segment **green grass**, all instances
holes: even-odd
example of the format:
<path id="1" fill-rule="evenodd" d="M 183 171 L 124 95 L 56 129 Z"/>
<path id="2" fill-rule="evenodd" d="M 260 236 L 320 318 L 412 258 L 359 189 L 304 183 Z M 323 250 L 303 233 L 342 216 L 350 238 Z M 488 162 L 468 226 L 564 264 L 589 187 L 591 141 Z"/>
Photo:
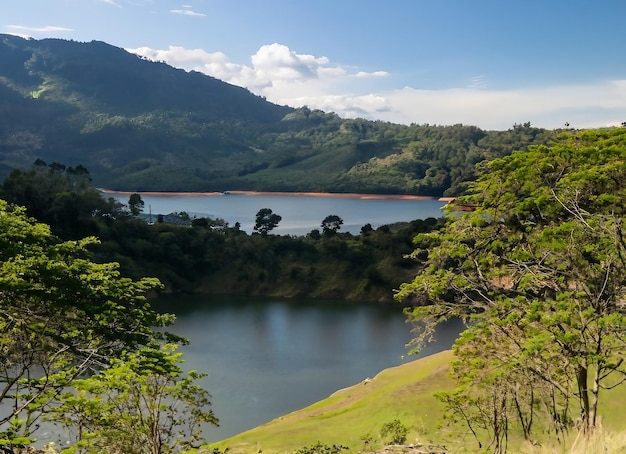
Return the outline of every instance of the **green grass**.
<path id="1" fill-rule="evenodd" d="M 462 426 L 451 428 L 445 425 L 443 419 L 444 407 L 432 396 L 435 392 L 453 389 L 454 383 L 448 374 L 452 354 L 450 350 L 413 361 L 383 371 L 375 377 L 336 392 L 327 398 L 305 408 L 283 416 L 263 425 L 212 445 L 211 448 L 228 449 L 229 454 L 266 453 L 292 453 L 305 446 L 310 446 L 319 441 L 326 445 L 340 444 L 349 448 L 349 452 L 365 452 L 364 438 L 370 438 L 369 451 L 382 448 L 388 440 L 379 436 L 382 425 L 397 419 L 409 428 L 407 443 L 445 445 L 449 453 L 465 453 L 482 452 L 468 430 Z M 602 420 L 601 430 L 597 431 L 592 440 L 586 440 L 574 431 L 570 433 L 567 441 L 560 446 L 548 438 L 540 444 L 532 445 L 513 434 L 509 441 L 509 452 L 541 454 L 554 453 L 573 454 L 609 452 L 626 452 L 626 421 L 623 416 L 623 410 L 626 406 L 626 387 L 622 386 L 602 397 L 600 412 Z"/>
<path id="2" fill-rule="evenodd" d="M 380 438 L 379 433 L 383 424 L 397 419 L 410 428 L 408 442 L 422 442 L 435 441 L 444 407 L 432 396 L 435 391 L 452 388 L 453 382 L 448 376 L 448 364 L 453 355 L 447 351 L 385 370 L 373 378 L 336 392 L 327 398 L 308 407 L 276 419 L 268 423 L 213 445 L 221 449 L 228 448 L 230 454 L 245 453 L 279 453 L 292 452 L 303 446 L 313 444 L 320 441 L 328 445 L 339 444 L 349 447 L 351 452 L 357 452 L 363 448 L 363 437 L 372 437 L 372 446 L 383 446 L 385 441 Z"/>

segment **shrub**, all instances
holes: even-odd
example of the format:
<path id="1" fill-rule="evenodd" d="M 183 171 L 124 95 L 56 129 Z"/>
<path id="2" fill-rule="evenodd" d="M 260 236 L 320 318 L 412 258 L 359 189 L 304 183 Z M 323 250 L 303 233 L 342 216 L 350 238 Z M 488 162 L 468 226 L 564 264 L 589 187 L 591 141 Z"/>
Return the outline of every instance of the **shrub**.
<path id="1" fill-rule="evenodd" d="M 386 438 L 384 437 L 390 436 L 389 442 L 393 444 L 404 444 L 406 440 L 408 432 L 408 427 L 402 423 L 398 418 L 393 420 L 382 425 L 381 432 L 381 437 Z"/>

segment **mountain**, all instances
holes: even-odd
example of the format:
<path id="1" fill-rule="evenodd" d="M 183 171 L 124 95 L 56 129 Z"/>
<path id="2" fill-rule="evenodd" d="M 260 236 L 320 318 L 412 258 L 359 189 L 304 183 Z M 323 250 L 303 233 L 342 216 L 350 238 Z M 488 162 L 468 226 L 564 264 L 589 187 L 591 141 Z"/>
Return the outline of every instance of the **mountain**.
<path id="1" fill-rule="evenodd" d="M 472 126 L 397 125 L 385 122 L 341 119 L 334 113 L 275 105 L 248 91 L 200 73 L 176 69 L 161 62 L 153 62 L 97 40 L 87 43 L 56 39 L 35 40 L 0 34 L 0 176 L 15 168 L 28 168 L 38 159 L 74 166 L 81 164 L 89 170 L 95 185 L 119 190 L 198 191 L 252 190 L 405 193 L 427 195 L 449 195 L 459 192 L 474 176 L 474 165 L 482 160 L 506 154 L 533 143 L 543 143 L 552 136 L 551 132 L 531 127 L 529 123 L 501 132 L 488 132 Z"/>

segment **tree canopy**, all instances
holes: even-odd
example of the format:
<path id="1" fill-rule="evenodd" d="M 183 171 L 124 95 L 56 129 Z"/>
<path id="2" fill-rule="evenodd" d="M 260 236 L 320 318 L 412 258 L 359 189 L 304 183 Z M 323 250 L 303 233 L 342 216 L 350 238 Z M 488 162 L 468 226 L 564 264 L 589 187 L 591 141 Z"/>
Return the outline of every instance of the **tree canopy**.
<path id="1" fill-rule="evenodd" d="M 414 305 L 407 314 L 418 325 L 414 345 L 418 348 L 431 337 L 435 324 L 452 317 L 461 317 L 471 323 L 455 345 L 456 360 L 452 370 L 460 386 L 455 392 L 440 395 L 456 418 L 465 421 L 480 440 L 487 441 L 496 452 L 504 452 L 509 430 L 517 426 L 526 438 L 536 437 L 536 414 L 545 414 L 551 433 L 557 437 L 573 426 L 589 432 L 597 425 L 600 397 L 626 379 L 626 238 L 624 228 L 626 189 L 626 129 L 610 129 L 564 133 L 550 146 L 535 146 L 483 165 L 481 176 L 459 203 L 474 210 L 459 214 L 451 206 L 447 224 L 442 230 L 416 236 L 414 257 L 427 257 L 426 268 L 412 282 L 402 285 L 396 297 Z"/>
<path id="2" fill-rule="evenodd" d="M 133 279 L 121 277 L 116 263 L 93 263 L 86 248 L 98 240 L 93 237 L 75 241 L 60 241 L 51 234 L 49 227 L 26 216 L 24 209 L 0 200 L 0 401 L 3 411 L 0 421 L 0 448 L 15 445 L 27 445 L 32 436 L 32 430 L 57 396 L 79 376 L 96 372 L 124 352 L 137 350 L 160 340 L 183 341 L 159 329 L 173 322 L 173 316 L 153 311 L 144 295 L 161 287 L 159 281 L 152 278 Z"/>
<path id="3" fill-rule="evenodd" d="M 217 425 L 218 421 L 211 410 L 208 392 L 194 383 L 205 375 L 192 371 L 185 373 L 181 370 L 182 357 L 173 343 L 160 346 L 148 346 L 134 352 L 126 352 L 119 358 L 112 359 L 107 367 L 97 374 L 75 380 L 72 389 L 59 397 L 61 404 L 53 407 L 47 418 L 65 427 L 71 436 L 75 452 L 101 452 L 125 454 L 161 454 L 187 452 L 204 441 L 203 424 Z"/>
<path id="4" fill-rule="evenodd" d="M 325 236 L 331 236 L 337 233 L 343 224 L 343 220 L 337 215 L 327 215 L 323 220 L 321 224 L 322 232 Z"/>
<path id="5" fill-rule="evenodd" d="M 254 230 L 264 235 L 265 235 L 272 230 L 277 227 L 282 218 L 281 216 L 275 213 L 269 208 L 262 208 L 257 212 L 255 221 Z"/>
<path id="6" fill-rule="evenodd" d="M 56 162 L 48 164 L 38 158 L 29 170 L 14 169 L 0 184 L 0 198 L 16 205 L 27 207 L 27 214 L 41 222 L 51 226 L 55 235 L 65 239 L 76 239 L 98 233 L 97 220 L 103 218 L 111 219 L 127 216 L 128 211 L 112 198 L 105 199 L 100 192 L 90 185 L 90 172 L 81 165 L 73 167 Z"/>
<path id="7" fill-rule="evenodd" d="M 142 213 L 145 205 L 145 203 L 141 197 L 141 195 L 137 193 L 134 193 L 129 196 L 128 205 L 130 211 L 133 216 L 137 216 Z"/>

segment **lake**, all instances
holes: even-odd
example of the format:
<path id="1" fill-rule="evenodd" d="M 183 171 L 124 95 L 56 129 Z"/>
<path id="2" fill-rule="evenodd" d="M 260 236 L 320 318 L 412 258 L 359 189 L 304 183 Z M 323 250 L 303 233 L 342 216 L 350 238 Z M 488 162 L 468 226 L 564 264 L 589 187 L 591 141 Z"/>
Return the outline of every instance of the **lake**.
<path id="1" fill-rule="evenodd" d="M 385 369 L 418 358 L 408 355 L 406 344 L 411 340 L 411 328 L 400 308 L 332 301 L 323 302 L 313 301 L 204 296 L 169 296 L 156 301 L 155 307 L 175 313 L 178 319 L 168 331 L 188 337 L 190 345 L 183 348 L 186 368 L 208 373 L 202 384 L 212 395 L 213 410 L 220 421 L 220 427 L 207 429 L 207 441 L 218 441 L 254 427 L 323 399 L 337 390 L 357 383 Z M 450 348 L 461 329 L 461 322 L 450 322 L 439 330 L 438 339 L 419 355 L 423 356 Z"/>
<path id="2" fill-rule="evenodd" d="M 225 219 L 231 227 L 238 221 L 241 225 L 242 230 L 252 234 L 257 212 L 262 208 L 269 208 L 283 218 L 273 233 L 282 234 L 305 235 L 315 228 L 319 229 L 322 221 L 327 215 L 338 215 L 344 222 L 340 231 L 358 234 L 362 226 L 369 223 L 375 228 L 385 224 L 431 217 L 439 218 L 443 215 L 441 208 L 447 203 L 438 199 L 420 198 L 383 198 L 386 196 L 359 195 L 343 196 L 318 196 L 299 194 L 231 194 L 195 195 L 184 194 L 153 195 L 146 193 L 141 195 L 144 202 L 144 213 L 152 213 L 154 220 L 157 215 L 183 211 L 194 217 L 208 217 Z M 129 193 L 105 193 L 104 196 L 110 196 L 123 203 L 128 203 Z"/>
<path id="3" fill-rule="evenodd" d="M 177 320 L 170 330 L 189 339 L 191 344 L 183 349 L 187 368 L 209 373 L 201 383 L 212 395 L 213 409 L 220 422 L 220 428 L 209 427 L 206 434 L 208 441 L 219 441 L 325 398 L 337 390 L 360 382 L 384 369 L 416 358 L 408 357 L 406 345 L 411 340 L 411 329 L 400 307 L 395 308 L 335 301 L 330 302 L 206 296 L 172 296 L 159 299 L 156 307 L 177 314 Z M 245 232 L 252 233 L 256 214 L 262 208 L 269 208 L 283 218 L 273 233 L 303 235 L 320 226 L 326 216 L 335 214 L 345 221 L 340 231 L 358 234 L 362 226 L 369 223 L 375 228 L 385 224 L 442 216 L 443 201 L 421 198 L 384 198 L 373 196 L 318 196 L 298 194 L 224 194 L 202 195 L 176 194 L 160 195 L 143 193 L 144 213 L 150 212 L 155 220 L 157 215 L 184 211 L 192 216 L 222 218 L 232 226 L 238 221 Z M 451 322 L 439 331 L 438 342 L 423 350 L 421 356 L 450 348 L 461 329 L 460 323 Z M 121 202 L 127 204 L 129 193 L 110 193 Z"/>

